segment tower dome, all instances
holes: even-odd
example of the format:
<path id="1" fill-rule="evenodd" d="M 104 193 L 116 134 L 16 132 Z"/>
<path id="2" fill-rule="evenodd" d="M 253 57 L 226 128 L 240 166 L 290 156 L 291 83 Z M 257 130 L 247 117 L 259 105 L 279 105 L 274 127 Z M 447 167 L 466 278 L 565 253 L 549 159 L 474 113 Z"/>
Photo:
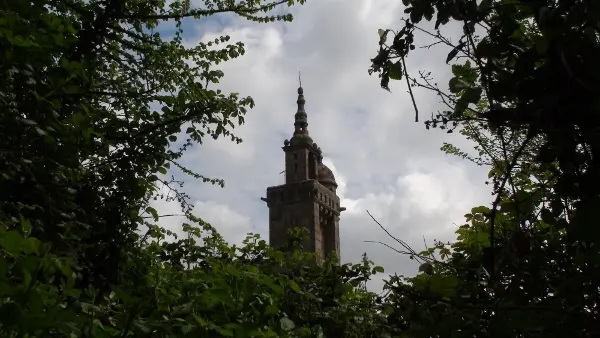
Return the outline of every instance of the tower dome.
<path id="1" fill-rule="evenodd" d="M 327 166 L 323 164 L 319 164 L 318 170 L 318 174 L 317 178 L 319 182 L 320 183 L 327 188 L 332 191 L 335 192 L 338 186 L 335 179 L 333 172 Z"/>

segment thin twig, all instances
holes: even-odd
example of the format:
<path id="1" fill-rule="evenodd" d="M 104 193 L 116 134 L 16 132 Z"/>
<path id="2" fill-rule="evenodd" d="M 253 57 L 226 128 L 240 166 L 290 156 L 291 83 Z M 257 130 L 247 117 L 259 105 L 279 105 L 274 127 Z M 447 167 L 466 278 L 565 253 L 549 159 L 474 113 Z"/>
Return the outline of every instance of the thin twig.
<path id="1" fill-rule="evenodd" d="M 397 238 L 391 234 L 388 230 L 383 227 L 381 223 L 376 220 L 368 210 L 366 210 L 368 214 L 377 225 L 389 236 L 404 247 L 404 248 L 410 252 L 412 253 L 410 254 L 416 255 L 416 252 L 407 244 L 403 241 Z"/>
<path id="2" fill-rule="evenodd" d="M 422 264 L 423 263 L 418 260 L 420 259 L 426 260 L 429 258 L 422 256 L 418 255 L 408 251 L 402 251 L 395 248 L 385 243 L 378 241 L 372 241 L 366 240 L 363 242 L 367 243 L 371 243 L 380 244 L 387 247 L 392 250 L 400 254 L 407 255 L 409 255 L 415 258 L 418 262 Z"/>
<path id="3" fill-rule="evenodd" d="M 166 215 L 161 215 L 157 216 L 158 218 L 167 217 L 180 217 L 187 216 L 184 214 L 164 214 Z M 148 216 L 146 217 L 142 217 L 143 219 L 154 218 L 153 216 Z"/>
<path id="4" fill-rule="evenodd" d="M 418 108 L 416 104 L 415 100 L 409 80 L 406 67 L 405 60 L 404 56 L 403 55 L 401 59 L 405 77 L 409 92 L 415 111 L 415 122 L 418 122 L 419 113 L 418 112 Z"/>

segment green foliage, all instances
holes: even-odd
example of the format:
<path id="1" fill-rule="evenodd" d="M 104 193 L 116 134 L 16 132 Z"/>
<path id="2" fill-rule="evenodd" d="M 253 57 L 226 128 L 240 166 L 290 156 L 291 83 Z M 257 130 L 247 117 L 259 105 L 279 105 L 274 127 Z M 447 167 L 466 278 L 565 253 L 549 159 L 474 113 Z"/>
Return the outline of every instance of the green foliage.
<path id="1" fill-rule="evenodd" d="M 222 180 L 206 177 L 182 166 L 177 160 L 194 144 L 201 144 L 206 137 L 227 137 L 236 142 L 242 142 L 232 131 L 255 104 L 237 93 L 225 94 L 216 87 L 224 74 L 214 66 L 245 54 L 243 43 L 228 44 L 228 35 L 192 46 L 183 43 L 181 20 L 186 17 L 202 18 L 227 11 L 258 22 L 291 21 L 291 14 L 272 16 L 272 9 L 281 4 L 293 5 L 295 1 L 207 1 L 198 9 L 189 1 L 15 1 L 6 2 L 0 10 L 0 44 L 2 51 L 0 90 L 0 131 L 0 275 L 0 337 L 317 337 L 321 336 L 352 337 L 380 336 L 374 321 L 374 296 L 357 286 L 382 268 L 374 268 L 368 262 L 358 267 L 340 266 L 331 261 L 317 265 L 313 256 L 298 251 L 289 256 L 271 248 L 256 236 L 249 237 L 242 248 L 228 246 L 212 227 L 190 213 L 191 209 L 177 175 L 184 174 L 211 184 L 224 185 Z M 187 217 L 184 237 L 168 243 L 164 238 L 176 235 L 156 225 L 162 216 L 149 202 L 160 198 L 178 201 Z M 157 32 L 161 24 L 170 20 L 176 22 L 174 35 L 168 41 Z"/>
<path id="2" fill-rule="evenodd" d="M 243 44 L 229 44 L 227 35 L 189 47 L 182 42 L 181 19 L 230 12 L 258 22 L 291 21 L 291 15 L 269 16 L 274 6 L 295 1 L 210 1 L 195 9 L 190 1 L 15 1 L 6 2 L 0 10 L 1 79 L 0 84 L 0 158 L 0 336 L 6 337 L 531 337 L 598 336 L 599 233 L 594 223 L 599 190 L 597 168 L 597 69 L 599 5 L 592 1 L 450 1 L 404 0 L 410 19 L 401 31 L 380 30 L 380 51 L 370 71 L 381 73 L 381 85 L 388 90 L 389 81 L 404 79 L 443 97 L 448 109 L 426 122 L 427 126 L 459 131 L 477 144 L 473 155 L 448 144 L 442 149 L 490 168 L 489 177 L 495 197 L 491 205 L 474 207 L 458 230 L 455 244 L 436 242 L 420 254 L 408 249 L 411 258 L 422 264 L 414 277 L 392 276 L 387 280 L 383 297 L 366 291 L 366 282 L 383 270 L 365 257 L 361 263 L 340 265 L 334 256 L 318 264 L 315 255 L 303 251 L 305 231 L 293 229 L 284 252 L 270 247 L 256 235 L 249 235 L 241 247 L 228 245 L 213 227 L 192 214 L 187 195 L 181 191 L 180 173 L 222 187 L 223 181 L 193 172 L 178 162 L 186 150 L 208 137 L 242 141 L 232 132 L 254 105 L 252 99 L 215 89 L 224 74 L 214 66 L 245 54 Z M 416 23 L 435 19 L 437 29 L 453 20 L 463 22 L 464 36 L 455 44 L 437 34 L 451 49 L 444 61 L 453 65 L 448 94 L 438 88 L 426 74 L 419 80 L 410 77 L 403 61 L 415 47 Z M 163 217 L 149 202 L 159 198 L 178 201 L 187 219 L 180 237 L 156 224 Z M 169 41 L 156 32 L 161 22 L 174 19 L 177 29 Z M 483 26 L 482 37 L 474 29 Z M 470 61 L 456 64 L 459 57 Z"/>
<path id="3" fill-rule="evenodd" d="M 416 25 L 423 20 L 433 20 L 435 14 L 435 29 L 439 28 L 451 21 L 455 21 L 463 25 L 463 35 L 456 44 L 440 35 L 431 34 L 452 49 L 445 60 L 450 63 L 459 56 L 468 59 L 464 64 L 452 64 L 453 77 L 449 84 L 450 94 L 441 95 L 453 109 L 439 114 L 427 122 L 428 126 L 444 126 L 450 121 L 454 125 L 472 123 L 478 124 L 477 128 L 500 134 L 512 133 L 519 137 L 539 142 L 532 151 L 538 162 L 544 165 L 543 171 L 550 169 L 558 176 L 557 193 L 579 203 L 585 208 L 591 208 L 600 194 L 599 173 L 594 163 L 597 141 L 599 99 L 597 93 L 600 70 L 596 61 L 600 53 L 600 6 L 592 1 L 507 1 L 491 0 L 478 2 L 474 0 L 450 1 L 406 0 L 406 11 L 410 17 L 398 33 L 387 29 L 380 42 L 380 51 L 373 61 L 371 71 L 380 73 L 382 87 L 389 89 L 389 80 L 402 78 L 390 76 L 392 60 L 407 57 L 412 49 L 415 30 L 424 31 Z M 422 87 L 441 92 L 426 80 Z M 394 36 L 391 45 L 387 42 L 390 35 Z"/>
<path id="4" fill-rule="evenodd" d="M 67 336 L 71 334 L 98 337 L 121 336 L 202 336 L 245 337 L 309 337 L 318 336 L 377 337 L 381 329 L 375 321 L 374 295 L 353 287 L 364 278 L 371 275 L 370 269 L 381 270 L 367 261 L 358 266 L 338 265 L 332 259 L 319 266 L 313 255 L 296 251 L 290 256 L 269 247 L 256 235 L 248 236 L 242 248 L 229 247 L 210 227 L 199 228 L 187 225 L 187 238 L 172 245 L 162 240 L 165 230 L 157 230 L 146 242 L 129 251 L 130 257 L 120 272 L 122 281 L 103 296 L 92 285 L 80 291 L 74 287 L 73 261 L 64 260 L 39 249 L 40 243 L 33 238 L 27 238 L 14 231 L 1 230 L 1 247 L 4 253 L 1 263 L 2 307 L 3 313 L 1 330 L 4 336 Z M 184 253 L 177 257 L 181 265 L 169 263 L 175 254 L 170 249 L 175 248 Z M 54 277 L 59 285 L 51 282 Z"/>
<path id="5" fill-rule="evenodd" d="M 491 205 L 473 208 L 457 231 L 457 241 L 452 244 L 439 243 L 418 255 L 410 256 L 421 261 L 421 273 L 413 278 L 393 277 L 388 282 L 388 320 L 409 337 L 527 337 L 594 336 L 600 333 L 594 324 L 598 319 L 597 278 L 600 254 L 595 209 L 600 191 L 596 161 L 598 149 L 599 78 L 598 57 L 600 53 L 600 4 L 592 1 L 568 1 L 468 0 L 454 1 L 404 0 L 406 18 L 404 27 L 398 31 L 380 30 L 380 51 L 372 61 L 371 73 L 377 72 L 381 78 L 381 86 L 389 91 L 389 82 L 406 76 L 412 86 L 432 91 L 441 98 L 446 107 L 425 123 L 427 127 L 456 131 L 475 142 L 475 152 L 464 151 L 446 143 L 441 150 L 489 167 L 489 183 L 495 196 Z M 398 76 L 390 76 L 394 60 L 407 58 L 417 42 L 415 31 L 428 34 L 450 50 L 442 61 L 451 64 L 452 74 L 447 91 L 437 86 L 428 73 L 421 73 L 420 79 L 411 78 L 406 69 Z M 463 34 L 456 43 L 443 36 L 443 27 L 451 21 L 463 26 Z M 435 32 L 429 32 L 417 25 L 423 20 L 435 22 Z"/>

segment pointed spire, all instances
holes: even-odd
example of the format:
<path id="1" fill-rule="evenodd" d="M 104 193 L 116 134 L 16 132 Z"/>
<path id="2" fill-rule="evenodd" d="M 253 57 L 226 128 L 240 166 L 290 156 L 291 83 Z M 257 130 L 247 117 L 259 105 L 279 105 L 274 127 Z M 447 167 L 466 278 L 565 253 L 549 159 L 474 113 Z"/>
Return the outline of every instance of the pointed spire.
<path id="1" fill-rule="evenodd" d="M 305 101 L 303 93 L 303 89 L 301 85 L 301 79 L 299 73 L 299 83 L 297 104 L 297 111 L 295 115 L 295 122 L 294 124 L 295 128 L 294 135 L 304 135 L 308 136 L 309 134 L 307 127 L 308 126 L 307 119 L 307 115 L 305 111 Z"/>
<path id="2" fill-rule="evenodd" d="M 305 111 L 305 101 L 303 93 L 303 88 L 299 86 L 298 90 L 297 109 L 295 116 L 295 134 L 299 133 L 304 134 L 308 134 L 307 125 L 307 115 Z"/>
<path id="3" fill-rule="evenodd" d="M 299 74 L 299 83 L 297 105 L 297 111 L 295 115 L 295 120 L 294 125 L 295 129 L 292 137 L 288 143 L 287 139 L 284 145 L 286 146 L 290 145 L 307 144 L 312 145 L 313 141 L 309 134 L 307 127 L 308 126 L 307 119 L 307 115 L 305 109 L 305 102 L 301 80 L 300 73 Z"/>

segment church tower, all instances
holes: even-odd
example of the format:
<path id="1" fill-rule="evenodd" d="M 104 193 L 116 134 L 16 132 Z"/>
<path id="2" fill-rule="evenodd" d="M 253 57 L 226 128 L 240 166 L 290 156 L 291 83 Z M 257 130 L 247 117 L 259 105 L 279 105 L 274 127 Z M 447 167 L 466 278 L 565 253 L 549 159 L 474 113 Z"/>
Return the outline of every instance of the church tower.
<path id="1" fill-rule="evenodd" d="M 298 91 L 297 108 L 294 125 L 295 130 L 291 139 L 284 142 L 283 150 L 285 154 L 285 184 L 267 188 L 267 198 L 260 198 L 266 202 L 269 209 L 269 238 L 271 246 L 277 248 L 284 247 L 288 229 L 295 227 L 308 228 L 309 238 L 304 245 L 305 250 L 316 253 L 317 259 L 321 261 L 334 251 L 340 258 L 339 221 L 340 212 L 346 209 L 340 206 L 340 200 L 336 193 L 337 185 L 332 171 L 322 163 L 322 151 L 309 135 L 303 88 L 299 86 Z"/>

